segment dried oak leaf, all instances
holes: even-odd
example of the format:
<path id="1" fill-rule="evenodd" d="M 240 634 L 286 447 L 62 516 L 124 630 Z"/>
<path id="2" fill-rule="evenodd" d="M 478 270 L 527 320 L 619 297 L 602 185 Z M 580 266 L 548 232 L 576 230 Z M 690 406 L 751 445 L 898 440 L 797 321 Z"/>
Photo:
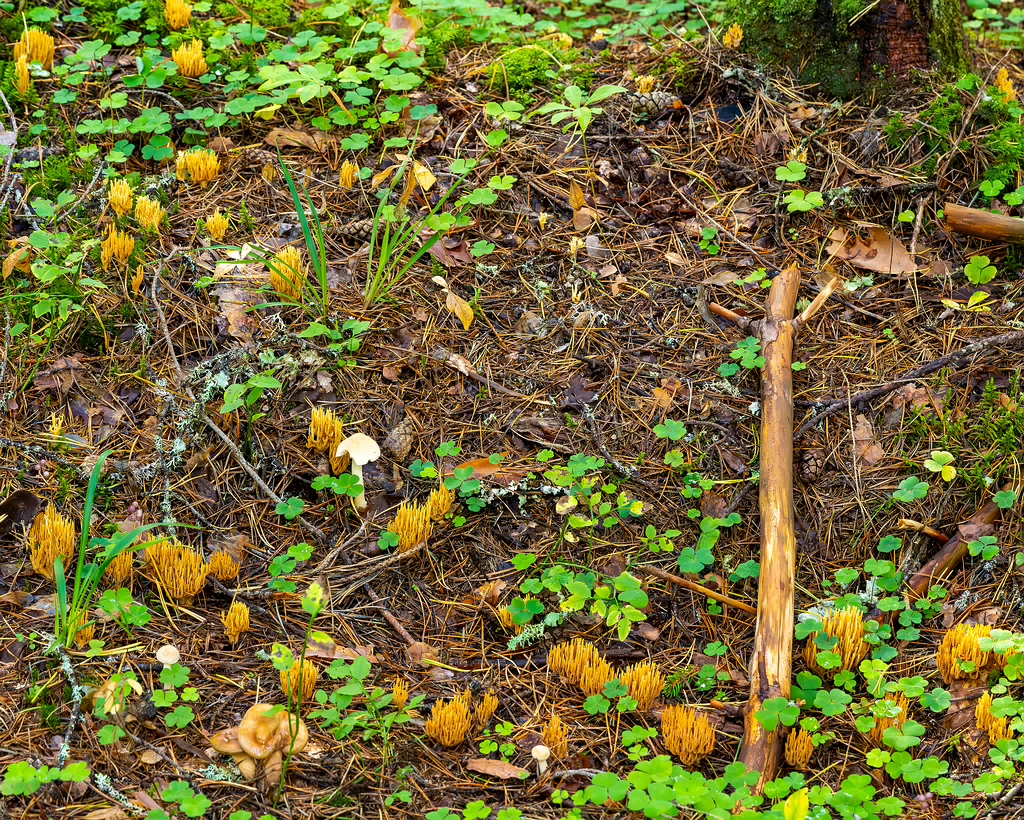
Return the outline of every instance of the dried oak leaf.
<path id="1" fill-rule="evenodd" d="M 893 274 L 910 273 L 917 270 L 917 266 L 902 242 L 880 227 L 869 227 L 870 239 L 866 241 L 855 235 L 851 235 L 843 228 L 835 228 L 829 236 L 830 242 L 827 252 L 855 267 L 880 273 Z"/>

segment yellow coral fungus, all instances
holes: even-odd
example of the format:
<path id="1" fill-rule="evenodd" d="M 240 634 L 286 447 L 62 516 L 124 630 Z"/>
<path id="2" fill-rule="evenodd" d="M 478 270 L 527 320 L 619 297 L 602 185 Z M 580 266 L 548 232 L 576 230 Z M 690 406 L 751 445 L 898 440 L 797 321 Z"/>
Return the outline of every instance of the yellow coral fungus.
<path id="1" fill-rule="evenodd" d="M 23 55 L 17 59 L 15 63 L 16 77 L 16 87 L 20 94 L 24 95 L 27 94 L 31 86 L 31 77 L 29 71 L 29 64 L 26 56 Z"/>
<path id="2" fill-rule="evenodd" d="M 808 770 L 810 759 L 814 750 L 814 745 L 812 735 L 803 729 L 790 732 L 786 740 L 785 749 L 785 759 L 788 765 L 802 771 Z"/>
<path id="3" fill-rule="evenodd" d="M 458 696 L 447 702 L 443 699 L 439 699 L 435 704 L 430 715 L 425 724 L 425 731 L 429 737 L 443 746 L 449 748 L 457 746 L 463 742 L 472 727 L 472 719 L 467 701 L 464 696 Z"/>
<path id="4" fill-rule="evenodd" d="M 48 71 L 52 69 L 55 55 L 55 42 L 52 36 L 38 29 L 23 30 L 20 40 L 15 46 L 13 55 L 16 62 L 22 57 L 26 57 L 28 62 L 41 64 L 42 68 Z"/>
<path id="5" fill-rule="evenodd" d="M 595 663 L 587 666 L 583 671 L 579 685 L 582 692 L 588 696 L 602 694 L 606 686 L 616 678 L 615 670 L 605 659 L 600 659 Z"/>
<path id="6" fill-rule="evenodd" d="M 992 627 L 987 625 L 969 625 L 962 623 L 946 632 L 938 648 L 936 659 L 938 669 L 947 685 L 955 680 L 964 680 L 978 678 L 989 662 L 991 653 L 981 650 L 978 639 L 991 636 Z"/>
<path id="7" fill-rule="evenodd" d="M 169 28 L 176 31 L 185 28 L 190 22 L 193 10 L 193 6 L 183 0 L 165 0 L 165 19 Z"/>
<path id="8" fill-rule="evenodd" d="M 133 194 L 130 186 L 124 179 L 111 180 L 109 187 L 109 201 L 111 206 L 119 216 L 123 216 L 133 209 Z"/>
<path id="9" fill-rule="evenodd" d="M 401 710 L 405 707 L 409 700 L 409 688 L 407 683 L 401 678 L 396 678 L 392 690 L 392 702 L 397 709 Z"/>
<path id="10" fill-rule="evenodd" d="M 125 549 L 116 556 L 109 564 L 104 574 L 104 581 L 111 587 L 126 587 L 130 585 L 132 580 L 134 568 L 133 553 L 129 550 Z"/>
<path id="11" fill-rule="evenodd" d="M 54 563 L 57 557 L 61 558 L 65 573 L 67 575 L 71 560 L 75 553 L 75 528 L 71 520 L 61 514 L 51 505 L 40 515 L 35 520 L 30 530 L 28 539 L 31 561 L 35 572 L 51 581 L 55 579 Z"/>
<path id="12" fill-rule="evenodd" d="M 282 298 L 300 302 L 306 275 L 305 268 L 301 252 L 293 246 L 288 246 L 280 251 L 269 261 L 270 273 L 270 284 Z"/>
<path id="13" fill-rule="evenodd" d="M 238 577 L 240 570 L 240 564 L 230 554 L 223 550 L 219 550 L 212 553 L 209 562 L 209 572 L 219 580 L 223 582 L 232 580 Z"/>
<path id="14" fill-rule="evenodd" d="M 863 617 L 860 611 L 853 607 L 847 607 L 842 609 L 834 609 L 822 620 L 824 628 L 823 632 L 833 645 L 829 651 L 841 658 L 841 666 L 825 668 L 818 661 L 819 648 L 816 639 L 823 633 L 817 632 L 812 634 L 807 641 L 804 652 L 805 661 L 816 672 L 823 675 L 833 676 L 841 669 L 855 671 L 867 654 L 869 646 L 863 639 L 864 632 Z"/>
<path id="15" fill-rule="evenodd" d="M 488 693 L 476 707 L 474 716 L 475 720 L 475 724 L 478 730 L 485 728 L 487 724 L 496 711 L 499 704 L 497 697 L 493 693 Z"/>
<path id="16" fill-rule="evenodd" d="M 601 661 L 601 657 L 596 647 L 591 643 L 579 638 L 575 638 L 571 641 L 559 643 L 552 646 L 548 655 L 548 669 L 559 676 L 572 685 L 580 686 L 585 670 Z"/>
<path id="17" fill-rule="evenodd" d="M 655 84 L 655 77 L 648 75 L 640 75 L 635 78 L 635 87 L 638 94 L 648 94 L 653 91 Z"/>
<path id="18" fill-rule="evenodd" d="M 431 520 L 436 521 L 442 520 L 450 510 L 455 498 L 454 493 L 441 483 L 436 489 L 431 492 L 427 504 Z"/>
<path id="19" fill-rule="evenodd" d="M 304 659 L 301 663 L 297 660 L 288 670 L 281 670 L 280 675 L 282 691 L 294 700 L 300 699 L 307 700 L 315 694 L 318 675 L 318 671 L 315 665 L 308 659 Z"/>
<path id="20" fill-rule="evenodd" d="M 508 633 L 521 634 L 523 627 L 514 623 L 514 614 L 508 606 L 497 609 L 497 618 L 504 631 Z"/>
<path id="21" fill-rule="evenodd" d="M 359 166 L 351 161 L 346 160 L 341 167 L 339 177 L 339 186 L 345 189 L 350 189 L 354 187 L 355 183 L 359 178 Z"/>
<path id="22" fill-rule="evenodd" d="M 74 637 L 73 639 L 76 646 L 80 649 L 87 647 L 95 636 L 96 629 L 95 622 L 87 622 L 88 615 L 88 611 L 80 611 L 76 616 L 72 616 L 75 622 L 69 624 L 69 628 Z"/>
<path id="23" fill-rule="evenodd" d="M 339 421 L 333 410 L 323 407 L 312 407 L 309 433 L 306 444 L 307 448 L 323 453 L 328 451 L 335 439 L 340 426 Z"/>
<path id="24" fill-rule="evenodd" d="M 177 48 L 172 51 L 172 59 L 179 69 L 182 75 L 189 78 L 197 78 L 207 73 L 208 65 L 205 56 L 202 42 L 196 38 L 187 43 L 183 43 Z"/>
<path id="25" fill-rule="evenodd" d="M 559 760 L 565 758 L 568 754 L 567 730 L 565 724 L 558 715 L 552 715 L 551 719 L 545 726 L 542 732 L 542 743 L 549 748 L 552 759 Z"/>
<path id="26" fill-rule="evenodd" d="M 399 538 L 398 552 L 405 552 L 427 542 L 431 534 L 432 526 L 428 508 L 406 501 L 401 504 L 395 518 L 388 526 L 388 531 L 398 534 Z"/>
<path id="27" fill-rule="evenodd" d="M 189 604 L 205 584 L 210 569 L 200 553 L 180 544 L 162 542 L 146 547 L 146 563 L 153 572 L 161 588 L 171 597 L 184 604 Z"/>
<path id="28" fill-rule="evenodd" d="M 218 177 L 220 170 L 220 161 L 216 153 L 208 149 L 198 148 L 190 150 L 177 152 L 176 161 L 176 174 L 178 179 L 184 181 L 190 181 L 204 188 Z"/>
<path id="29" fill-rule="evenodd" d="M 233 645 L 237 644 L 242 634 L 250 630 L 250 612 L 248 606 L 243 603 L 235 601 L 221 618 L 229 642 Z"/>
<path id="30" fill-rule="evenodd" d="M 228 218 L 217 209 L 205 222 L 206 229 L 210 235 L 215 241 L 219 242 L 223 240 L 230 226 Z"/>
<path id="31" fill-rule="evenodd" d="M 165 216 L 165 212 L 160 204 L 146 197 L 140 197 L 137 201 L 135 209 L 135 218 L 142 229 L 150 229 L 159 234 L 160 230 L 160 226 Z"/>
<path id="32" fill-rule="evenodd" d="M 1017 93 L 1013 81 L 1009 76 L 1008 69 L 1004 67 L 999 70 L 995 83 L 996 89 L 1000 92 L 1003 97 L 1005 102 L 1011 102 L 1017 99 Z"/>
<path id="33" fill-rule="evenodd" d="M 629 697 L 637 701 L 639 711 L 646 711 L 650 709 L 664 688 L 665 676 L 654 662 L 642 662 L 627 667 L 621 675 L 621 681 L 628 689 Z"/>
<path id="34" fill-rule="evenodd" d="M 101 262 L 104 270 L 109 270 L 111 262 L 115 259 L 122 264 L 126 263 L 134 250 L 136 240 L 126 232 L 120 232 L 111 224 L 106 237 L 101 244 Z"/>
<path id="35" fill-rule="evenodd" d="M 693 709 L 683 705 L 675 704 L 667 707 L 663 713 L 661 734 L 666 747 L 685 765 L 691 766 L 710 755 L 714 749 L 716 738 L 714 729 L 707 717 Z"/>
<path id="36" fill-rule="evenodd" d="M 891 727 L 901 728 L 908 718 L 909 708 L 909 700 L 900 692 L 898 695 L 887 694 L 883 701 L 877 702 L 874 711 L 875 724 L 868 732 L 869 739 L 877 748 L 884 748 L 884 734 Z"/>
<path id="37" fill-rule="evenodd" d="M 741 26 L 734 22 L 727 31 L 723 38 L 722 42 L 725 48 L 732 50 L 738 49 L 742 42 L 744 34 Z"/>

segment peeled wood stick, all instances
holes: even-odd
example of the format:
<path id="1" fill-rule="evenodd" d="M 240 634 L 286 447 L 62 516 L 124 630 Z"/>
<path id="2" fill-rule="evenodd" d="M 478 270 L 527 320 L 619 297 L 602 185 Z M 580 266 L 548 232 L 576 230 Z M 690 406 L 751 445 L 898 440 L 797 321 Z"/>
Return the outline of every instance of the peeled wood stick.
<path id="1" fill-rule="evenodd" d="M 944 206 L 945 223 L 948 230 L 961 234 L 1001 242 L 1024 244 L 1024 219 L 994 214 L 984 210 L 966 207 L 946 202 Z"/>
<path id="2" fill-rule="evenodd" d="M 646 566 L 641 570 L 650 575 L 706 596 L 723 604 L 734 607 L 750 614 L 756 614 L 756 610 L 753 606 L 717 592 L 699 584 L 692 582 L 656 567 Z"/>
<path id="3" fill-rule="evenodd" d="M 792 367 L 796 325 L 793 317 L 800 283 L 800 271 L 791 266 L 776 277 L 768 294 L 764 319 L 757 327 L 765 363 L 762 369 L 762 412 L 760 469 L 761 567 L 756 629 L 753 649 L 748 667 L 750 694 L 745 716 L 745 731 L 739 759 L 749 768 L 761 773 L 758 789 L 776 778 L 783 750 L 783 734 L 777 729 L 769 733 L 755 717 L 765 700 L 790 696 L 794 609 L 794 578 L 796 558 L 793 488 L 793 402 Z"/>

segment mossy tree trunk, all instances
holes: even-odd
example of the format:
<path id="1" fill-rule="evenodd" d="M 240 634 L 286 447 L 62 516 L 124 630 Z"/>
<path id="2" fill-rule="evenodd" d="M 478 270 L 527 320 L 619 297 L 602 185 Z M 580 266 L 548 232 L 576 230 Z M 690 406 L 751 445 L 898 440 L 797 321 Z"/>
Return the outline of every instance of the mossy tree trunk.
<path id="1" fill-rule="evenodd" d="M 818 83 L 827 94 L 847 98 L 875 88 L 897 89 L 910 83 L 913 70 L 938 68 L 951 75 L 959 74 L 967 65 L 960 0 L 880 0 L 877 4 L 867 0 L 730 0 L 732 12 L 744 31 L 744 44 L 765 60 L 789 66 L 804 82 Z"/>

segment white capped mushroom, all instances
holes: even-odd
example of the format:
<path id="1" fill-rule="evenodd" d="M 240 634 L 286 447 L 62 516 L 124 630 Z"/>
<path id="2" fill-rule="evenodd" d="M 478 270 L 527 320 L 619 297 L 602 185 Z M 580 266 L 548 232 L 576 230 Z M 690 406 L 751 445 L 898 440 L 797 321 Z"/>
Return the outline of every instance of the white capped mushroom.
<path id="1" fill-rule="evenodd" d="M 545 772 L 547 767 L 547 762 L 550 757 L 550 749 L 544 745 L 537 745 L 532 748 L 531 753 L 534 760 L 537 761 L 538 769 L 538 776 L 542 776 Z"/>
<path id="2" fill-rule="evenodd" d="M 180 660 L 180 652 L 176 646 L 168 644 L 160 647 L 156 653 L 156 659 L 165 667 L 171 666 Z"/>
<path id="3" fill-rule="evenodd" d="M 353 501 L 355 508 L 362 513 L 367 507 L 365 496 L 365 487 L 362 480 L 362 469 L 365 464 L 376 461 L 381 456 L 381 449 L 375 440 L 362 433 L 356 433 L 341 441 L 335 453 L 335 459 L 348 453 L 351 463 L 352 475 L 358 478 L 363 490 Z"/>

